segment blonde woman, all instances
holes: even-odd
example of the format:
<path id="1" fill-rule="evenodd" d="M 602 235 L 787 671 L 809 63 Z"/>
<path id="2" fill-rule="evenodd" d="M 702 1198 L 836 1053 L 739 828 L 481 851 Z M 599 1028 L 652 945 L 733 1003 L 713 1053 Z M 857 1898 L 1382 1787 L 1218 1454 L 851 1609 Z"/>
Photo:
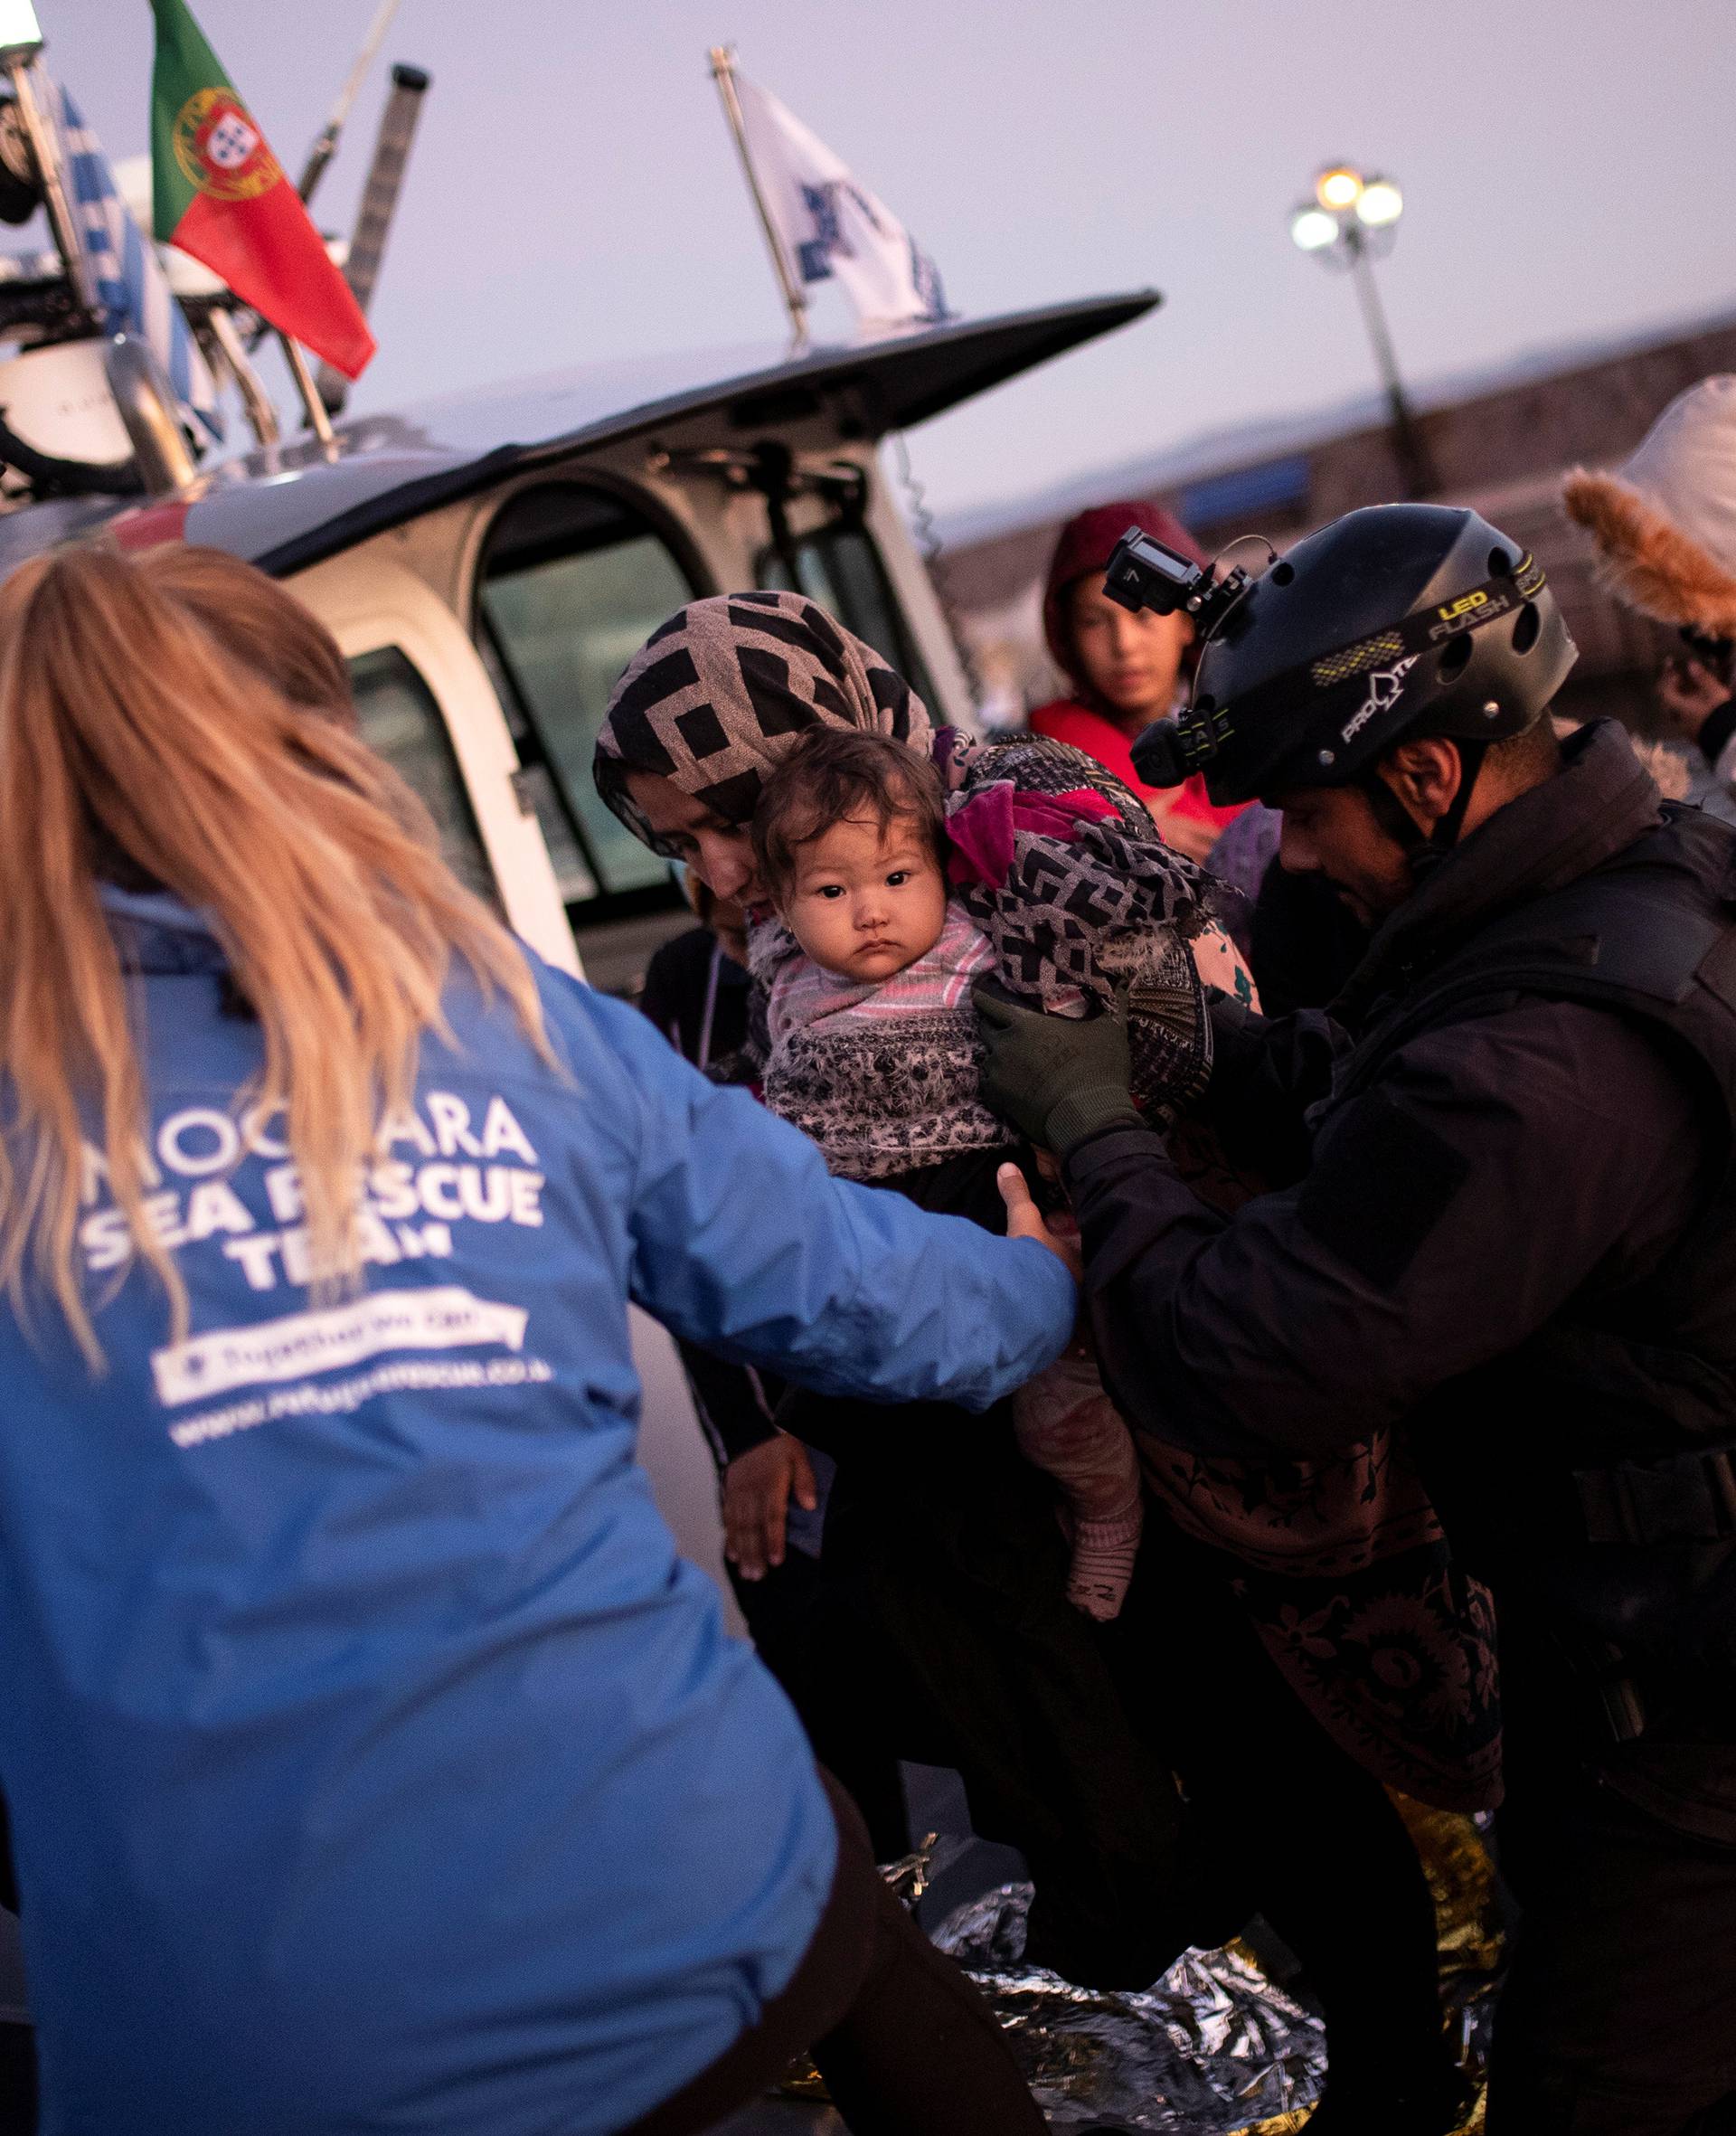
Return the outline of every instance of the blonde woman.
<path id="1" fill-rule="evenodd" d="M 538 967 L 443 867 L 420 806 L 356 736 L 336 649 L 288 593 L 226 556 L 166 548 L 136 560 L 80 549 L 25 565 L 0 596 L 0 1778 L 11 1810 L 48 2131 L 200 2136 L 698 2130 L 735 2108 L 810 2041 L 854 2131 L 1041 2130 L 985 2006 L 884 1896 L 847 1803 L 827 1795 L 787 1704 L 675 1550 L 633 1458 L 638 1391 L 627 1344 L 629 1296 L 687 1337 L 827 1389 L 986 1405 L 1051 1359 L 1071 1328 L 1073 1283 L 1036 1236 L 1005 1241 L 831 1178 L 804 1138 L 689 1070 L 635 1013 Z"/>

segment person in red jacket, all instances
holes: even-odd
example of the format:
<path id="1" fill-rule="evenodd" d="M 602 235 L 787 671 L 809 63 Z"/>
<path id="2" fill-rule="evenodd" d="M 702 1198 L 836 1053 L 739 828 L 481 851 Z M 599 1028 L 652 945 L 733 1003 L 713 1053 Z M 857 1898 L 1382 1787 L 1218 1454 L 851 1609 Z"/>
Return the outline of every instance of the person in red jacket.
<path id="1" fill-rule="evenodd" d="M 1191 534 L 1170 513 L 1148 501 L 1110 503 L 1077 515 L 1061 529 L 1046 585 L 1043 616 L 1050 656 L 1072 685 L 1072 695 L 1039 707 L 1029 715 L 1032 732 L 1085 751 L 1133 789 L 1150 810 L 1169 844 L 1200 862 L 1239 809 L 1212 807 L 1197 774 L 1178 789 L 1162 790 L 1146 787 L 1132 766 L 1130 745 L 1146 725 L 1170 714 L 1185 692 L 1194 659 L 1194 624 L 1184 614 L 1131 613 L 1109 600 L 1103 591 L 1104 572 L 1118 539 L 1131 525 L 1203 566 L 1207 559 Z"/>

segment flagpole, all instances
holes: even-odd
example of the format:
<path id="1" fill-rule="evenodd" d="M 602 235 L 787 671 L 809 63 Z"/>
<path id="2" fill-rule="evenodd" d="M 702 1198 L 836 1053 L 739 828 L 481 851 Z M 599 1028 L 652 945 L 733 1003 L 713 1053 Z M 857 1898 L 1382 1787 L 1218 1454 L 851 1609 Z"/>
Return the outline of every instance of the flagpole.
<path id="1" fill-rule="evenodd" d="M 277 329 L 278 339 L 307 415 L 308 425 L 324 447 L 332 448 L 335 443 L 335 433 L 330 417 L 319 394 L 312 372 L 299 345 L 288 333 Z"/>
<path id="2" fill-rule="evenodd" d="M 791 322 L 793 336 L 792 353 L 803 353 L 808 343 L 807 305 L 804 293 L 791 273 L 788 261 L 768 206 L 751 158 L 734 77 L 735 54 L 730 46 L 710 48 L 711 67 L 767 242 Z"/>
<path id="3" fill-rule="evenodd" d="M 203 321 L 204 331 L 209 334 L 208 360 L 213 348 L 237 386 L 256 439 L 262 447 L 278 444 L 281 432 L 277 411 L 253 367 L 230 310 L 222 302 L 212 305 Z"/>
<path id="4" fill-rule="evenodd" d="M 99 320 L 101 308 L 94 277 L 69 205 L 56 140 L 50 128 L 35 92 L 36 52 L 14 49 L 7 54 L 5 69 L 11 79 L 19 116 L 42 184 L 45 213 L 58 250 L 61 254 L 71 285 L 83 309 Z"/>

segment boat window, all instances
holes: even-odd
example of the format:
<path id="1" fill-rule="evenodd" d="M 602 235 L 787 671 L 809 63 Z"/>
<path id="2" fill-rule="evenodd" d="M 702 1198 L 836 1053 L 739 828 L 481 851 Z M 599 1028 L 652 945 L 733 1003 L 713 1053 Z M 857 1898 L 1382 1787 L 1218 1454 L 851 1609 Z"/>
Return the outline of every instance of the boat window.
<path id="1" fill-rule="evenodd" d="M 439 834 L 442 852 L 456 875 L 499 912 L 502 909 L 486 855 L 439 705 L 420 672 L 399 647 L 385 647 L 354 657 L 348 662 L 352 690 L 363 737 L 412 788 L 430 811 Z"/>
<path id="2" fill-rule="evenodd" d="M 597 918 L 675 901 L 669 864 L 640 844 L 597 795 L 591 773 L 593 750 L 611 688 L 629 659 L 652 631 L 700 590 L 659 531 L 627 502 L 606 493 L 564 483 L 523 491 L 499 514 L 483 561 L 477 624 L 484 658 L 496 683 L 524 768 L 524 787 L 538 810 L 563 895 L 570 903 L 591 903 Z"/>
<path id="3" fill-rule="evenodd" d="M 891 662 L 930 707 L 935 704 L 932 685 L 894 594 L 882 558 L 867 529 L 853 520 L 840 520 L 794 539 L 793 545 L 802 591 Z M 758 584 L 769 590 L 791 591 L 788 564 L 776 547 L 768 547 L 757 562 Z"/>

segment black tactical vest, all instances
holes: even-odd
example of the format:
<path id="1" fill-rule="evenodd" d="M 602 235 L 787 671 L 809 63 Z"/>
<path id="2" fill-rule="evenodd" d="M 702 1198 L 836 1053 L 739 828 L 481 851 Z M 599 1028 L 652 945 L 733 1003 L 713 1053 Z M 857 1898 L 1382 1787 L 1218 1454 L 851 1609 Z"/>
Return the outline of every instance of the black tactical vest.
<path id="1" fill-rule="evenodd" d="M 1599 868 L 1495 920 L 1374 1015 L 1335 1077 L 1334 1104 L 1372 1083 L 1398 1048 L 1425 1031 L 1491 1015 L 1527 998 L 1580 1002 L 1623 1015 L 1652 1034 L 1698 1095 L 1709 1153 L 1703 1200 L 1695 1218 L 1650 1277 L 1617 1295 L 1573 1301 L 1517 1351 L 1433 1393 L 1411 1420 L 1418 1451 L 1449 1536 L 1469 1564 L 1546 1625 L 1576 1666 L 1598 1680 L 1606 1717 L 1618 1737 L 1639 1734 L 1650 1711 L 1736 1699 L 1736 831 L 1694 809 L 1668 808 L 1664 823 Z"/>

